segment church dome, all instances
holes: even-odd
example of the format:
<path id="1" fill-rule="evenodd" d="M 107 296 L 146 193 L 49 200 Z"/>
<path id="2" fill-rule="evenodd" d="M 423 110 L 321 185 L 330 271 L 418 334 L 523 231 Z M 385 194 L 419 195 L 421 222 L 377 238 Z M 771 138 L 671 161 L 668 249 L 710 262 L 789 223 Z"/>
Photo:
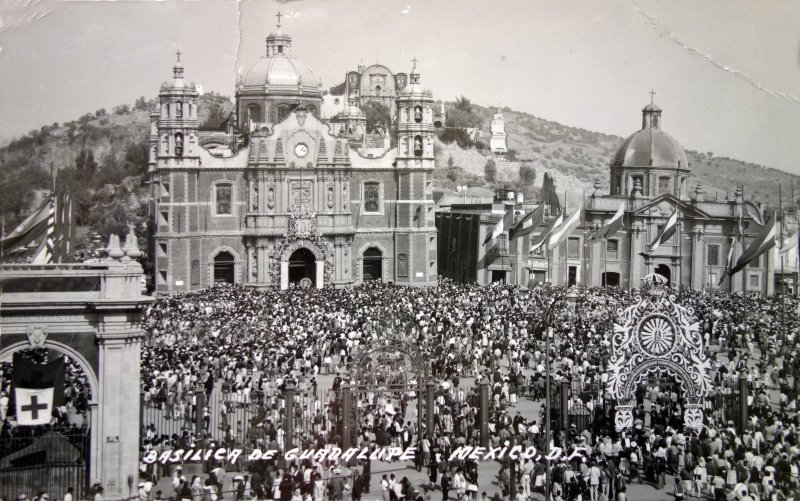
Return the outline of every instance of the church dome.
<path id="1" fill-rule="evenodd" d="M 350 104 L 346 106 L 345 105 L 344 109 L 335 116 L 336 119 L 345 120 L 351 119 L 352 120 L 366 120 L 366 117 L 363 111 L 357 106 Z"/>
<path id="2" fill-rule="evenodd" d="M 682 146 L 671 136 L 660 129 L 660 121 L 662 110 L 659 106 L 651 102 L 642 109 L 643 118 L 642 129 L 628 137 L 618 149 L 611 164 L 612 168 L 646 168 L 689 169 L 688 160 Z"/>
<path id="3" fill-rule="evenodd" d="M 304 94 L 321 94 L 321 88 L 319 80 L 309 66 L 301 60 L 285 56 L 278 55 L 271 57 L 265 57 L 253 64 L 246 72 L 242 81 L 243 88 L 257 89 L 265 89 L 269 87 L 287 87 L 300 88 Z"/>
<path id="4" fill-rule="evenodd" d="M 688 169 L 688 161 L 685 153 L 678 141 L 668 134 L 658 129 L 652 128 L 647 128 L 634 133 L 625 140 L 617 151 L 612 162 L 612 167 L 659 167 Z"/>

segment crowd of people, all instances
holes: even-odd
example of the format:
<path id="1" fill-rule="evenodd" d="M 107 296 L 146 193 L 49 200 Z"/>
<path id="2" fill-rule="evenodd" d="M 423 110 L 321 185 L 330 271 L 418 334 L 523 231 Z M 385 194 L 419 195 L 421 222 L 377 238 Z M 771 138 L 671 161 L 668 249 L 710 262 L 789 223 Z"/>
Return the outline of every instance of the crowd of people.
<path id="1" fill-rule="evenodd" d="M 675 477 L 674 495 L 785 499 L 798 487 L 796 425 L 796 334 L 800 329 L 796 299 L 683 290 L 679 301 L 693 309 L 711 358 L 716 394 L 706 401 L 706 424 L 700 433 L 683 430 L 683 401 L 679 385 L 642 385 L 637 393 L 634 428 L 618 434 L 613 425 L 613 405 L 603 388 L 603 374 L 610 355 L 609 336 L 618 311 L 636 301 L 636 295 L 617 288 L 574 289 L 578 302 L 571 308 L 562 300 L 552 308 L 550 353 L 544 353 L 544 315 L 548 306 L 565 292 L 557 288 L 527 290 L 501 285 L 482 286 L 442 280 L 437 288 L 408 288 L 372 283 L 349 289 L 262 291 L 226 285 L 191 293 L 160 298 L 145 312 L 147 339 L 142 358 L 142 389 L 153 420 L 145 427 L 144 452 L 205 444 L 282 451 L 288 434 L 301 449 L 318 449 L 342 443 L 342 384 L 370 384 L 353 393 L 356 411 L 350 444 L 361 447 L 418 447 L 414 467 L 427 473 L 425 488 L 403 479 L 371 479 L 371 461 L 346 462 L 280 461 L 235 465 L 249 473 L 227 487 L 209 477 L 202 485 L 206 491 L 263 499 L 359 499 L 365 492 L 386 492 L 385 499 L 426 498 L 434 488 L 452 497 L 476 499 L 496 481 L 507 498 L 526 499 L 547 486 L 555 499 L 620 499 L 632 480 L 662 484 L 667 473 Z M 553 363 L 552 384 L 570 380 L 572 406 L 584 406 L 593 418 L 590 426 L 560 428 L 557 404 L 552 415 L 553 445 L 565 449 L 563 459 L 553 462 L 548 477 L 543 461 L 502 462 L 496 479 L 479 478 L 477 462 L 449 457 L 459 447 L 480 442 L 479 383 L 486 381 L 490 388 L 488 428 L 490 445 L 516 444 L 544 449 L 545 415 L 515 411 L 522 398 L 542 402 L 546 377 L 544 360 L 548 355 Z M 731 390 L 742 376 L 747 379 L 751 397 L 747 430 L 737 430 Z M 429 430 L 420 359 L 434 385 L 433 428 Z M 414 347 L 414 356 L 395 356 L 373 348 L 394 338 Z M 155 478 L 168 472 L 157 464 L 143 468 Z M 178 433 L 163 433 L 164 420 L 181 425 Z M 294 393 L 294 409 L 287 411 L 284 400 L 290 387 Z M 285 430 L 286 412 L 293 412 L 295 428 Z M 203 429 L 197 430 L 198 413 L 202 413 Z M 223 465 L 208 463 L 211 473 Z"/>

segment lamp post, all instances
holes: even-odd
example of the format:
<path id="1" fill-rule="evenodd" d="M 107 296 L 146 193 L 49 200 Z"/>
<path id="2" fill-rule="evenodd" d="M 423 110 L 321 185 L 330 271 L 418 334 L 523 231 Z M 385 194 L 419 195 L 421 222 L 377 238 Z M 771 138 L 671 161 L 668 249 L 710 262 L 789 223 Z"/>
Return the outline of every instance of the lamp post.
<path id="1" fill-rule="evenodd" d="M 574 311 L 574 307 L 577 300 L 577 294 L 573 291 L 566 293 L 563 291 L 558 291 L 548 305 L 545 301 L 538 293 L 542 291 L 542 287 L 536 287 L 532 292 L 531 296 L 535 298 L 545 312 L 539 325 L 543 325 L 545 329 L 545 368 L 546 372 L 545 379 L 545 455 L 546 466 L 545 471 L 546 476 L 545 483 L 545 501 L 549 501 L 550 493 L 550 468 L 548 456 L 550 451 L 551 431 L 551 387 L 550 383 L 551 373 L 550 340 L 552 330 L 550 324 L 551 316 L 555 306 L 560 300 L 566 299 L 569 305 L 570 310 Z"/>

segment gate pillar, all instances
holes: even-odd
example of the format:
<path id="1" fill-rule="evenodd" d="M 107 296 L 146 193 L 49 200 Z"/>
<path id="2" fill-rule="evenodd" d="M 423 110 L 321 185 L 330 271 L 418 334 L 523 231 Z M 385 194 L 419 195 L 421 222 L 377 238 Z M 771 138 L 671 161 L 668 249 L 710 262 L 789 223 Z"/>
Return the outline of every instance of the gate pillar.
<path id="1" fill-rule="evenodd" d="M 342 444 L 342 450 L 348 450 L 351 446 L 352 439 L 351 421 L 353 409 L 352 408 L 351 389 L 349 383 L 343 383 L 341 386 L 341 396 L 342 400 L 341 404 L 342 414 L 341 430 Z"/>
<path id="2" fill-rule="evenodd" d="M 427 432 L 432 438 L 435 424 L 434 416 L 435 396 L 436 385 L 433 383 L 428 383 L 427 387 L 426 398 L 426 426 Z"/>
<path id="3" fill-rule="evenodd" d="M 738 391 L 739 395 L 739 399 L 738 403 L 739 407 L 738 411 L 739 417 L 737 421 L 737 433 L 742 434 L 747 428 L 748 418 L 748 406 L 749 388 L 747 378 L 741 375 L 738 380 L 739 387 Z"/>
<path id="4" fill-rule="evenodd" d="M 284 452 L 288 451 L 293 448 L 294 428 L 294 404 L 296 389 L 294 382 L 290 380 L 286 383 L 285 394 L 285 406 L 284 435 Z"/>
<path id="5" fill-rule="evenodd" d="M 481 447 L 488 447 L 489 437 L 489 431 L 488 427 L 489 415 L 488 409 L 489 405 L 489 384 L 485 380 L 480 383 L 479 405 L 480 431 L 480 443 Z"/>
<path id="6" fill-rule="evenodd" d="M 560 386 L 560 420 L 561 430 L 565 431 L 569 429 L 569 407 L 570 379 L 562 379 Z"/>

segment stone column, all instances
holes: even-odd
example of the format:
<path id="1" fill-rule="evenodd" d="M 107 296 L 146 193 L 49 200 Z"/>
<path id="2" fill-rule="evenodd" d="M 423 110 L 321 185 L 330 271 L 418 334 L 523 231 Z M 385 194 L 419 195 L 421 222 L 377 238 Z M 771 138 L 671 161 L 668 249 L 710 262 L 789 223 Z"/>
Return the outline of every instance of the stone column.
<path id="1" fill-rule="evenodd" d="M 691 288 L 697 290 L 704 288 L 707 280 L 707 273 L 704 273 L 705 264 L 705 258 L 704 256 L 707 252 L 707 245 L 700 240 L 702 233 L 699 231 L 695 231 L 691 233 L 692 238 L 691 261 Z"/>
<path id="2" fill-rule="evenodd" d="M 97 414 L 98 422 L 92 422 L 92 427 L 97 426 L 102 432 L 98 438 L 99 443 L 93 444 L 95 456 L 91 458 L 92 478 L 99 478 L 105 489 L 105 495 L 112 499 L 128 496 L 128 479 L 132 478 L 134 483 L 138 477 L 139 446 L 140 388 L 140 351 L 142 332 L 128 318 L 128 312 L 105 313 L 102 329 L 97 335 L 99 354 L 98 380 L 102 382 L 98 401 Z"/>
<path id="3" fill-rule="evenodd" d="M 315 283 L 317 289 L 322 289 L 324 286 L 324 276 L 325 260 L 317 260 L 315 263 L 316 268 L 315 270 L 316 272 L 315 276 L 316 278 Z"/>
<path id="4" fill-rule="evenodd" d="M 280 265 L 280 286 L 281 290 L 286 290 L 289 286 L 289 262 L 281 260 Z"/>
<path id="5" fill-rule="evenodd" d="M 429 382 L 427 386 L 426 399 L 426 428 L 428 433 L 432 438 L 435 424 L 434 416 L 435 400 L 435 393 L 436 387 L 435 383 L 431 383 Z"/>
<path id="6" fill-rule="evenodd" d="M 284 444 L 284 452 L 288 451 L 293 448 L 294 428 L 294 404 L 296 389 L 294 382 L 291 381 L 286 383 L 285 394 L 285 399 Z"/>
<path id="7" fill-rule="evenodd" d="M 737 432 L 741 434 L 747 429 L 748 419 L 748 404 L 749 388 L 747 378 L 741 375 L 738 380 L 739 404 L 737 426 Z"/>
<path id="8" fill-rule="evenodd" d="M 569 406 L 570 380 L 565 379 L 561 381 L 560 388 L 560 422 L 562 431 L 569 429 Z"/>

